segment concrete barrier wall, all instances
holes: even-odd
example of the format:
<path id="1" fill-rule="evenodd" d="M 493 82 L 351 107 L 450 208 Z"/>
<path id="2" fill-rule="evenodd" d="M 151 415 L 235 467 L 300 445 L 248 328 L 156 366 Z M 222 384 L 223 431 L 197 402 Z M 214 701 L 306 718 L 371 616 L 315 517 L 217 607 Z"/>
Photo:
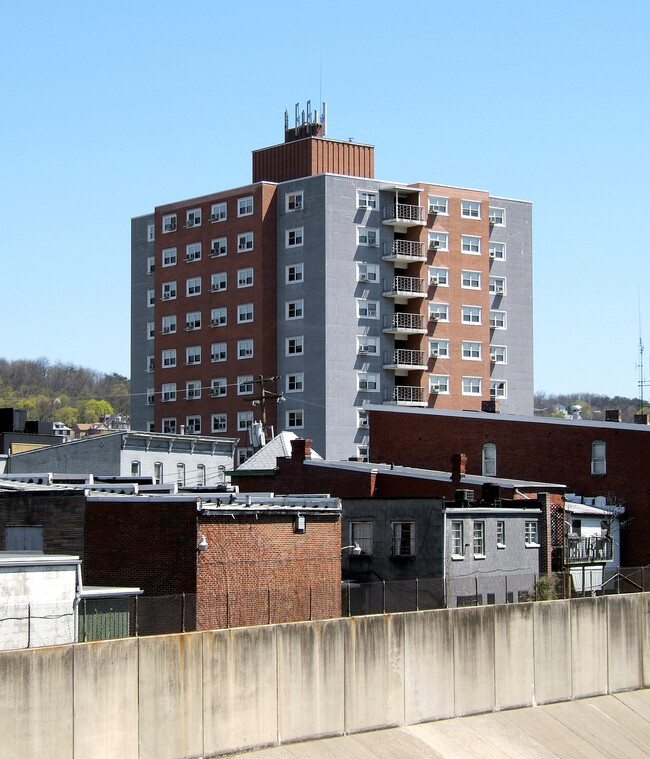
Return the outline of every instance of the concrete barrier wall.
<path id="1" fill-rule="evenodd" d="M 631 595 L 339 619 L 0 652 L 3 687 L 0 692 L 0 757 L 46 756 L 50 759 L 92 759 L 118 756 L 124 759 L 188 759 L 328 735 L 334 735 L 650 686 L 650 594 Z"/>

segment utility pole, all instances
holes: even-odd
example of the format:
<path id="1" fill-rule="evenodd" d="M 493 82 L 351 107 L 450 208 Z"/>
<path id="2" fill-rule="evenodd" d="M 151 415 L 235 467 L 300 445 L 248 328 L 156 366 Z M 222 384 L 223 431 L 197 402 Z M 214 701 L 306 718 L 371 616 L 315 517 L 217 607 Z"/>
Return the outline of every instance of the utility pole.
<path id="1" fill-rule="evenodd" d="M 275 400 L 279 403 L 285 401 L 283 394 L 272 391 L 266 388 L 267 383 L 277 382 L 281 376 L 275 376 L 265 377 L 259 374 L 259 377 L 251 382 L 259 386 L 259 395 L 251 399 L 252 406 L 260 405 L 261 409 L 261 419 L 262 429 L 264 432 L 268 428 L 266 416 L 266 400 Z"/>

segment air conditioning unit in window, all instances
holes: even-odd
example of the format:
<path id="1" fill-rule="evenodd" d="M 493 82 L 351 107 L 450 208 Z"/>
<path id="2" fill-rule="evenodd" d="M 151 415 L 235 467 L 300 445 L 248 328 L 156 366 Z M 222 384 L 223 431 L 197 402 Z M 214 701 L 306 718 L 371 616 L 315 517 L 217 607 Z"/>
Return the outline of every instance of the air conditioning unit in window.
<path id="1" fill-rule="evenodd" d="M 498 217 L 494 215 L 490 215 L 489 218 L 489 223 L 492 225 L 494 225 L 498 223 Z"/>
<path id="2" fill-rule="evenodd" d="M 365 419 L 360 419 L 359 424 L 360 427 L 368 428 L 368 419 L 364 418 Z"/>
<path id="3" fill-rule="evenodd" d="M 196 253 L 187 253 L 185 257 L 185 261 L 188 262 L 195 260 L 198 257 Z"/>
<path id="4" fill-rule="evenodd" d="M 429 249 L 432 250 L 438 249 L 440 246 L 440 241 L 438 240 L 430 240 L 429 243 Z"/>
<path id="5" fill-rule="evenodd" d="M 430 357 L 433 358 L 437 358 L 439 355 L 439 350 L 437 349 L 432 349 L 430 352 Z"/>
<path id="6" fill-rule="evenodd" d="M 438 210 L 436 206 L 434 205 L 430 205 L 428 210 L 430 214 L 437 214 L 438 212 Z"/>
<path id="7" fill-rule="evenodd" d="M 373 238 L 369 239 L 368 244 L 369 247 L 378 247 L 379 244 L 377 239 L 371 239 Z"/>
<path id="8" fill-rule="evenodd" d="M 439 283 L 439 278 L 436 276 L 432 276 L 434 277 L 430 277 L 430 285 L 437 286 Z"/>
<path id="9" fill-rule="evenodd" d="M 496 363 L 497 361 L 497 354 L 494 352 L 490 352 L 490 362 L 492 363 Z"/>
<path id="10" fill-rule="evenodd" d="M 176 225 L 175 221 L 170 223 L 166 223 L 165 226 L 165 231 L 169 232 L 170 231 L 175 231 L 176 229 Z"/>
<path id="11" fill-rule="evenodd" d="M 495 293 L 498 294 L 504 294 L 504 287 L 502 286 L 497 286 L 495 289 Z"/>
<path id="12" fill-rule="evenodd" d="M 440 319 L 440 315 L 437 313 L 431 313 L 429 316 L 429 321 L 434 322 L 438 322 Z"/>
<path id="13" fill-rule="evenodd" d="M 367 354 L 369 351 L 369 347 L 366 345 L 360 345 L 358 348 L 358 353 L 361 354 Z"/>
<path id="14" fill-rule="evenodd" d="M 440 391 L 440 386 L 438 385 L 432 385 L 430 389 L 431 394 L 438 394 Z"/>
<path id="15" fill-rule="evenodd" d="M 496 254 L 494 250 L 490 250 L 488 255 L 490 259 L 494 259 L 496 258 Z"/>
<path id="16" fill-rule="evenodd" d="M 359 278 L 359 282 L 365 283 L 369 283 L 370 281 L 370 280 L 367 275 L 360 275 Z"/>

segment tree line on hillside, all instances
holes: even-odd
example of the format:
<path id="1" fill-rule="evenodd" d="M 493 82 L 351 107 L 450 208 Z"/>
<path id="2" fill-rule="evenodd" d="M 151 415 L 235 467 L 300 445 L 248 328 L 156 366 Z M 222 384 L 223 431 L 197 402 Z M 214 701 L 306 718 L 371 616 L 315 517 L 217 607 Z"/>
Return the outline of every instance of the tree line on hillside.
<path id="1" fill-rule="evenodd" d="M 648 404 L 642 404 L 641 399 L 618 396 L 613 397 L 592 393 L 550 394 L 542 391 L 535 393 L 534 403 L 536 416 L 558 417 L 562 418 L 568 413 L 571 406 L 577 405 L 581 406 L 580 417 L 586 420 L 605 421 L 605 410 L 618 409 L 621 413 L 621 421 L 630 423 L 634 422 L 634 415 L 640 413 L 649 413 Z"/>
<path id="2" fill-rule="evenodd" d="M 21 360 L 9 361 L 0 358 L 0 407 L 26 408 L 28 420 L 57 421 L 71 427 L 78 423 L 97 423 L 103 415 L 115 413 L 129 414 L 130 404 L 130 382 L 127 378 L 116 373 L 106 375 L 86 368 L 60 363 L 51 364 L 45 357 L 34 360 Z"/>

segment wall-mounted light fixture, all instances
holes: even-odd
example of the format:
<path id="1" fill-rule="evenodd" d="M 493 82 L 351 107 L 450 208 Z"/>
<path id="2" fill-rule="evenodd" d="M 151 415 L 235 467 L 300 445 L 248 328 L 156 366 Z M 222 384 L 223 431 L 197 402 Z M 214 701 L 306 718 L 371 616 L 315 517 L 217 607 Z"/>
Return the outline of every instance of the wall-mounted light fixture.
<path id="1" fill-rule="evenodd" d="M 200 555 L 205 552 L 208 548 L 208 544 L 205 535 L 201 535 L 199 542 L 197 546 L 197 554 Z"/>

